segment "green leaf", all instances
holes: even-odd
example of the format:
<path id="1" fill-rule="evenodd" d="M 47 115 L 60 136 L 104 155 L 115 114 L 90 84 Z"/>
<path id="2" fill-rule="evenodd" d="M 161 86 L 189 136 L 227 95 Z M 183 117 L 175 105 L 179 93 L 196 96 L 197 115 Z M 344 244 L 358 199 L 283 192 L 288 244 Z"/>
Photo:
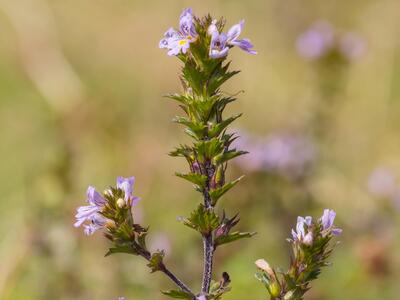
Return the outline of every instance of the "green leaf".
<path id="1" fill-rule="evenodd" d="M 210 128 L 208 133 L 210 137 L 212 137 L 219 136 L 227 126 L 228 126 L 234 121 L 242 115 L 243 114 L 238 114 L 236 115 L 231 117 L 221 122 L 214 125 Z"/>
<path id="2" fill-rule="evenodd" d="M 193 137 L 198 140 L 202 138 L 206 132 L 206 130 L 207 126 L 202 123 L 197 122 L 195 121 L 191 121 L 184 117 L 178 116 L 173 119 L 173 121 L 177 123 L 182 124 L 188 127 L 185 131 L 185 132 L 189 134 L 189 136 Z"/>
<path id="3" fill-rule="evenodd" d="M 210 191 L 210 196 L 212 200 L 212 204 L 215 205 L 220 198 L 228 191 L 236 185 L 244 176 L 241 176 L 241 177 L 235 180 L 225 184 L 225 185 L 221 187 Z"/>
<path id="4" fill-rule="evenodd" d="M 195 147 L 197 150 L 198 157 L 199 161 L 203 161 L 208 159 L 212 159 L 215 156 L 222 152 L 224 148 L 224 145 L 222 141 L 221 141 L 217 138 L 213 138 L 207 141 L 202 141 L 195 144 Z"/>
<path id="5" fill-rule="evenodd" d="M 174 150 L 169 153 L 170 156 L 177 157 L 183 157 L 188 158 L 192 156 L 193 154 L 193 152 L 192 148 L 186 145 L 181 145 Z"/>
<path id="6" fill-rule="evenodd" d="M 137 239 L 138 244 L 144 249 L 147 249 L 146 242 L 146 240 L 147 232 L 143 232 L 140 234 L 139 235 Z"/>
<path id="7" fill-rule="evenodd" d="M 214 242 L 215 247 L 220 246 L 220 245 L 230 243 L 240 239 L 247 238 L 249 238 L 255 235 L 257 233 L 253 232 L 232 232 L 225 236 L 223 235 L 219 237 L 216 238 Z"/>
<path id="8" fill-rule="evenodd" d="M 153 253 L 148 264 L 146 265 L 151 269 L 151 273 L 161 270 L 161 269 L 163 265 L 163 259 L 165 255 L 165 254 L 164 250 L 163 250 Z"/>
<path id="9" fill-rule="evenodd" d="M 162 291 L 163 294 L 172 298 L 179 299 L 187 299 L 192 300 L 193 298 L 193 297 L 190 293 L 180 290 L 169 290 L 167 291 Z"/>
<path id="10" fill-rule="evenodd" d="M 110 248 L 109 249 L 107 253 L 106 252 L 105 257 L 109 256 L 113 254 L 120 253 L 125 253 L 129 254 L 138 255 L 138 253 L 134 248 L 129 245 L 124 245 L 122 246 L 118 246 Z"/>
<path id="11" fill-rule="evenodd" d="M 213 164 L 216 165 L 222 164 L 234 158 L 248 153 L 247 151 L 243 151 L 229 150 L 231 151 L 227 151 L 218 155 L 213 158 Z"/>
<path id="12" fill-rule="evenodd" d="M 188 84 L 197 95 L 201 95 L 203 91 L 204 83 L 206 81 L 205 74 L 200 71 L 202 70 L 198 70 L 193 61 L 188 61 L 182 69 L 182 74 L 183 78 L 187 81 Z"/>
<path id="13" fill-rule="evenodd" d="M 193 173 L 184 174 L 176 172 L 175 175 L 186 180 L 199 186 L 200 187 L 204 188 L 207 180 L 207 177 L 204 175 Z"/>
<path id="14" fill-rule="evenodd" d="M 170 99 L 175 100 L 185 105 L 186 105 L 192 101 L 192 99 L 184 95 L 176 94 L 171 94 L 164 96 Z"/>
<path id="15" fill-rule="evenodd" d="M 221 85 L 233 76 L 239 73 L 241 71 L 234 71 L 228 72 L 228 67 L 229 69 L 230 62 L 225 65 L 225 66 L 221 67 L 222 63 L 213 70 L 215 71 L 211 74 L 211 78 L 208 81 L 208 86 L 207 90 L 208 90 L 210 94 L 212 94 L 218 90 Z"/>
<path id="16" fill-rule="evenodd" d="M 183 224 L 205 235 L 210 233 L 214 230 L 220 225 L 218 217 L 213 210 L 206 209 L 203 204 L 200 204 L 197 209 L 192 212 L 189 218 L 183 218 L 182 220 Z"/>

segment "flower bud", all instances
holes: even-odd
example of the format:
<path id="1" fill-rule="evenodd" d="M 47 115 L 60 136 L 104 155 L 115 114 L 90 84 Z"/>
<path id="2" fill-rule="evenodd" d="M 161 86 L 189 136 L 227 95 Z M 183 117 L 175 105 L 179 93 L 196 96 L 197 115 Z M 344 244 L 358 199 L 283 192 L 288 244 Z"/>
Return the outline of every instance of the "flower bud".
<path id="1" fill-rule="evenodd" d="M 208 35 L 212 36 L 215 32 L 218 32 L 217 25 L 216 27 L 217 20 L 213 20 L 207 31 Z"/>
<path id="2" fill-rule="evenodd" d="M 121 198 L 119 198 L 116 203 L 119 208 L 123 208 L 125 205 L 125 200 Z"/>
<path id="3" fill-rule="evenodd" d="M 263 259 L 259 259 L 255 261 L 256 266 L 261 270 L 266 272 L 272 279 L 273 277 L 274 279 L 275 275 L 272 269 L 268 263 L 268 262 Z"/>
<path id="4" fill-rule="evenodd" d="M 304 236 L 303 243 L 308 246 L 312 246 L 313 242 L 313 234 L 311 230 L 310 232 L 309 232 Z"/>
<path id="5" fill-rule="evenodd" d="M 197 162 L 193 162 L 192 164 L 192 168 L 194 173 L 199 173 L 199 174 L 201 173 L 201 169 L 199 163 Z"/>
<path id="6" fill-rule="evenodd" d="M 269 285 L 268 289 L 272 298 L 276 298 L 277 297 L 280 295 L 281 290 L 280 286 L 278 282 L 275 281 L 273 282 Z"/>

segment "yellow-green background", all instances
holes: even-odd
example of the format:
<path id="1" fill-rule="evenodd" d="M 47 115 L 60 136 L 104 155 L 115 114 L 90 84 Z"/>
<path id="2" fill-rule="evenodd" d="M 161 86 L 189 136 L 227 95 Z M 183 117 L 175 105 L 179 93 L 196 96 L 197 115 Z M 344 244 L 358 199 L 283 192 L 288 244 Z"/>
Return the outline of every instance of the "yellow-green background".
<path id="1" fill-rule="evenodd" d="M 335 108 L 324 137 L 317 141 L 323 154 L 315 173 L 308 181 L 308 186 L 315 199 L 312 204 L 298 199 L 291 183 L 273 180 L 263 174 L 248 174 L 246 180 L 221 202 L 230 215 L 240 211 L 242 230 L 257 230 L 258 236 L 220 249 L 216 256 L 215 279 L 223 271 L 229 271 L 234 289 L 225 299 L 267 299 L 266 289 L 254 279 L 254 260 L 263 256 L 273 265 L 287 265 L 288 248 L 285 242 L 297 214 L 319 215 L 325 206 L 338 211 L 337 224 L 345 230 L 340 245 L 332 258 L 333 266 L 325 270 L 306 299 L 398 300 L 400 291 L 400 246 L 399 213 L 386 200 L 373 198 L 367 192 L 365 184 L 371 170 L 380 165 L 390 166 L 400 176 L 400 2 L 396 0 L 343 0 L 337 1 L 275 0 L 162 1 L 110 0 L 0 0 L 0 299 L 115 299 L 123 295 L 128 299 L 165 299 L 158 290 L 173 287 L 161 274 L 150 274 L 141 258 L 120 255 L 104 258 L 108 243 L 100 233 L 87 237 L 73 227 L 75 208 L 84 203 L 86 187 L 91 183 L 101 190 L 114 182 L 117 176 L 136 175 L 136 192 L 142 199 L 137 212 L 145 225 L 151 225 L 151 235 L 169 238 L 172 250 L 166 261 L 177 274 L 198 289 L 201 276 L 201 239 L 176 221 L 176 216 L 185 215 L 201 200 L 188 184 L 172 175 L 176 170 L 185 171 L 186 164 L 165 154 L 176 145 L 187 140 L 181 129 L 169 121 L 178 111 L 173 103 L 162 98 L 163 94 L 179 91 L 179 62 L 158 48 L 158 42 L 167 27 L 176 26 L 181 9 L 190 5 L 198 16 L 209 12 L 215 16 L 226 16 L 229 26 L 244 18 L 246 23 L 243 35 L 251 39 L 260 54 L 252 57 L 235 48 L 230 54 L 234 68 L 243 71 L 223 88 L 228 93 L 244 92 L 228 111 L 245 113 L 236 126 L 256 134 L 265 135 L 276 130 L 302 130 L 307 127 L 314 111 L 324 100 L 319 92 L 322 72 L 316 64 L 299 57 L 294 46 L 296 37 L 316 19 L 327 19 L 340 31 L 353 30 L 365 39 L 368 51 L 357 61 L 343 67 L 342 73 L 331 76 L 341 76 L 342 83 L 334 95 Z M 282 195 L 280 200 L 270 198 L 270 189 L 277 189 Z M 239 170 L 231 169 L 230 176 L 239 175 Z M 281 222 L 289 214 L 291 221 Z"/>

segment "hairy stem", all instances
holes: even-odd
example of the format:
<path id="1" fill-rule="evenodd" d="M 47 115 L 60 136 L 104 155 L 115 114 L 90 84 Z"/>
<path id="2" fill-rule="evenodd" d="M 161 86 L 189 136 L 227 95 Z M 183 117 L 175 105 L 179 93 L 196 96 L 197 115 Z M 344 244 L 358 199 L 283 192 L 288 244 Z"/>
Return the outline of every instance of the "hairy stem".
<path id="1" fill-rule="evenodd" d="M 213 239 L 211 234 L 208 235 L 203 237 L 204 257 L 204 266 L 203 273 L 202 292 L 204 293 L 208 293 L 210 289 L 210 285 L 212 277 L 213 257 Z"/>
<path id="2" fill-rule="evenodd" d="M 213 237 L 211 231 L 210 233 L 203 235 L 204 262 L 203 274 L 202 287 L 202 293 L 209 293 L 212 276 L 213 260 L 214 247 L 213 242 Z M 207 189 L 203 192 L 204 200 L 204 204 L 206 209 L 214 210 L 212 205 L 211 200 L 209 193 L 210 187 L 210 183 L 212 179 L 214 171 L 209 162 L 205 162 L 205 169 L 207 178 Z"/>

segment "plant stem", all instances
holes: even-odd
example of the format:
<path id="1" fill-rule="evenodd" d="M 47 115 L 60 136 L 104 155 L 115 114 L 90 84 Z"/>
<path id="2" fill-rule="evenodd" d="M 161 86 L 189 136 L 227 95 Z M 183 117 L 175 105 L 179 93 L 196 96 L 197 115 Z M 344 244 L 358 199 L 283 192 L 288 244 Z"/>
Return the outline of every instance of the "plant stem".
<path id="1" fill-rule="evenodd" d="M 196 299 L 194 292 L 186 285 L 179 279 L 163 264 L 162 265 L 160 271 L 164 273 L 166 275 L 181 289 L 186 292 L 191 294 L 193 297 L 193 299 Z"/>
<path id="2" fill-rule="evenodd" d="M 203 273 L 202 292 L 204 293 L 208 293 L 210 288 L 210 285 L 212 277 L 213 257 L 213 241 L 212 234 L 210 234 L 206 236 L 203 236 L 204 258 L 204 269 Z"/>
<path id="3" fill-rule="evenodd" d="M 202 289 L 202 293 L 209 293 L 212 276 L 213 260 L 214 247 L 213 242 L 213 236 L 211 232 L 203 235 L 204 262 L 203 274 Z M 210 195 L 209 196 L 210 185 L 214 172 L 214 171 L 209 162 L 206 162 L 204 168 L 206 172 L 207 180 L 207 187 L 203 194 L 204 198 L 204 204 L 206 209 L 214 210 L 212 205 Z"/>
<path id="4" fill-rule="evenodd" d="M 159 271 L 163 272 L 166 276 L 170 278 L 180 289 L 192 295 L 194 300 L 196 297 L 193 291 L 167 268 L 163 262 L 160 266 Z M 148 261 L 152 260 L 151 259 L 151 255 L 148 251 L 144 251 L 139 254 L 143 257 Z"/>

